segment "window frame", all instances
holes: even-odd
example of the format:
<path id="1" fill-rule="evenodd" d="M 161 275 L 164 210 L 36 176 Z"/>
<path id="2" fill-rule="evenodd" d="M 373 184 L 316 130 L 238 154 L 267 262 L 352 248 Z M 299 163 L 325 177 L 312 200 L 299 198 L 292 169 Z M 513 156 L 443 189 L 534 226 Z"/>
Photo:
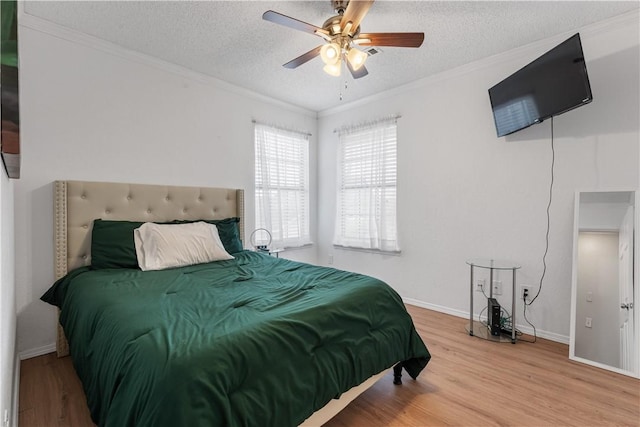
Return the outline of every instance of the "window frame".
<path id="1" fill-rule="evenodd" d="M 266 228 L 271 236 L 271 248 L 293 248 L 312 244 L 310 233 L 310 211 L 311 207 L 310 192 L 310 134 L 255 122 L 254 127 L 254 175 L 255 229 Z M 250 245 L 268 244 L 267 237 L 256 233 Z M 264 198 L 270 191 L 271 197 Z M 264 205 L 271 205 L 270 209 Z M 297 233 L 292 237 L 293 232 Z"/>
<path id="2" fill-rule="evenodd" d="M 339 133 L 338 162 L 337 167 L 336 218 L 333 242 L 333 247 L 380 253 L 398 254 L 401 252 L 398 236 L 397 196 L 398 192 L 398 170 L 397 117 L 392 117 L 362 124 L 351 128 L 342 128 Z M 356 202 L 349 206 L 344 206 L 347 192 L 355 193 L 350 196 Z M 355 217 L 355 224 L 350 231 L 346 229 L 348 216 Z M 360 176 L 360 183 L 352 182 Z M 350 215 L 344 211 L 352 210 Z M 368 170 L 370 174 L 363 174 Z"/>

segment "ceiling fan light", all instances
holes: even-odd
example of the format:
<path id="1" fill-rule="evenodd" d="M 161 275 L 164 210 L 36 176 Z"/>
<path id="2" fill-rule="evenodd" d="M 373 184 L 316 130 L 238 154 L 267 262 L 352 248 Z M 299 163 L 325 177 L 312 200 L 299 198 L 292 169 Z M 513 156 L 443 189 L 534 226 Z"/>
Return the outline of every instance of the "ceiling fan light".
<path id="1" fill-rule="evenodd" d="M 328 64 L 323 67 L 323 70 L 328 74 L 335 77 L 339 77 L 341 73 L 341 63 L 339 62 L 335 64 Z"/>
<path id="2" fill-rule="evenodd" d="M 340 58 L 340 52 L 341 50 L 339 45 L 335 43 L 328 43 L 323 45 L 320 52 L 321 57 L 324 63 L 328 65 L 332 65 L 337 63 Z"/>
<path id="3" fill-rule="evenodd" d="M 367 57 L 366 53 L 354 48 L 351 48 L 347 56 L 347 59 L 353 70 L 358 70 L 363 66 L 365 62 Z"/>

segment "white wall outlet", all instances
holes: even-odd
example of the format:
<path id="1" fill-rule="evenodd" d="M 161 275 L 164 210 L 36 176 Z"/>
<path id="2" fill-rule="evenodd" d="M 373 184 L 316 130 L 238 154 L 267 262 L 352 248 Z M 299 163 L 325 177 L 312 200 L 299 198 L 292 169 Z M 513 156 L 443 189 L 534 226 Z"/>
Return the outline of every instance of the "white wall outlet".
<path id="1" fill-rule="evenodd" d="M 501 295 L 502 293 L 502 282 L 500 281 L 494 280 L 493 283 L 493 294 L 496 295 Z"/>
<path id="2" fill-rule="evenodd" d="M 587 292 L 586 299 L 587 302 L 592 302 L 593 300 L 593 292 Z"/>
<path id="3" fill-rule="evenodd" d="M 588 317 L 586 317 L 585 323 L 585 327 L 590 328 L 592 328 L 592 318 Z"/>
<path id="4" fill-rule="evenodd" d="M 484 288 L 486 281 L 485 279 L 477 279 L 476 284 L 476 291 L 478 292 L 482 292 Z"/>
<path id="5" fill-rule="evenodd" d="M 532 296 L 531 293 L 531 289 L 529 285 L 524 285 L 524 284 L 520 286 L 521 291 L 520 294 L 520 300 L 524 299 L 526 302 L 530 302 Z"/>
<path id="6" fill-rule="evenodd" d="M 333 265 L 334 261 L 334 259 L 333 254 L 329 254 L 328 257 L 328 265 Z"/>

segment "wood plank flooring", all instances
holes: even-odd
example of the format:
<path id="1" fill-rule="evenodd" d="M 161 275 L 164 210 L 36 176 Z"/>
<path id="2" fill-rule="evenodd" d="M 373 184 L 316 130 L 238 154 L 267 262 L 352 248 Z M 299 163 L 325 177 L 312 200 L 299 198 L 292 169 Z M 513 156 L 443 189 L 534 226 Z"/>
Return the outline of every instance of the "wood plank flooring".
<path id="1" fill-rule="evenodd" d="M 496 343 L 469 336 L 464 330 L 465 320 L 444 314 L 407 305 L 418 330 L 432 354 L 432 360 L 416 382 L 404 374 L 402 386 L 393 386 L 391 372 L 328 423 L 326 427 L 423 426 L 455 425 L 460 426 L 602 426 L 617 425 L 640 426 L 640 380 L 591 367 L 568 360 L 568 346 L 541 339 L 536 343 Z M 69 357 L 58 359 L 54 353 L 23 361 L 21 365 L 19 427 L 92 426 L 81 385 L 76 375 Z"/>

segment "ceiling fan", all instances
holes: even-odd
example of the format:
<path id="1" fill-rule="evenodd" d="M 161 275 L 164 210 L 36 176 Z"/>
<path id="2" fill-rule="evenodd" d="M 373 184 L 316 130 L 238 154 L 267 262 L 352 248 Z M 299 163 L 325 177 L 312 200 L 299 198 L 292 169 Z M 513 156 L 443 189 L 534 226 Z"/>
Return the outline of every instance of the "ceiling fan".
<path id="1" fill-rule="evenodd" d="M 264 13 L 262 17 L 265 20 L 320 37 L 325 40 L 325 43 L 284 64 L 286 68 L 294 69 L 320 55 L 325 65 L 323 70 L 333 76 L 340 76 L 343 60 L 355 80 L 365 76 L 369 73 L 364 65 L 368 54 L 358 48 L 364 46 L 412 47 L 417 48 L 422 45 L 424 38 L 424 33 L 360 33 L 360 23 L 370 8 L 374 0 L 330 0 L 337 15 L 326 20 L 321 28 L 271 10 Z"/>

